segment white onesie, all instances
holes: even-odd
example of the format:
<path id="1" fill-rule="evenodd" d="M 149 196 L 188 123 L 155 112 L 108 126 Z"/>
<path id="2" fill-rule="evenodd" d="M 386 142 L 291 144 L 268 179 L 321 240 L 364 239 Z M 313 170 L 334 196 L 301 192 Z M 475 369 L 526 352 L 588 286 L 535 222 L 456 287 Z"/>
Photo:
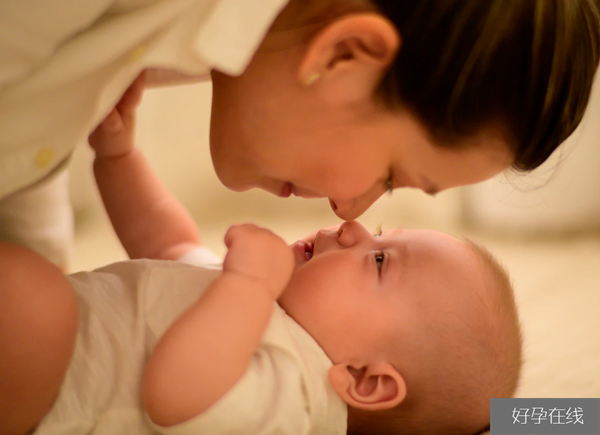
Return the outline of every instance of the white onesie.
<path id="1" fill-rule="evenodd" d="M 75 351 L 59 396 L 52 409 L 35 431 L 34 435 L 102 435 L 174 434 L 247 435 L 255 434 L 334 435 L 346 433 L 347 407 L 329 384 L 327 373 L 332 364 L 324 352 L 306 331 L 276 305 L 268 327 L 246 373 L 241 380 L 214 405 L 199 416 L 180 425 L 164 428 L 154 425 L 144 412 L 140 397 L 140 382 L 145 362 L 160 337 L 185 309 L 198 299 L 211 282 L 221 273 L 220 267 L 207 265 L 218 260 L 210 251 L 200 248 L 184 256 L 181 261 L 204 265 L 199 267 L 172 261 L 139 260 L 116 263 L 94 271 L 75 274 L 69 277 L 79 301 L 80 322 Z"/>

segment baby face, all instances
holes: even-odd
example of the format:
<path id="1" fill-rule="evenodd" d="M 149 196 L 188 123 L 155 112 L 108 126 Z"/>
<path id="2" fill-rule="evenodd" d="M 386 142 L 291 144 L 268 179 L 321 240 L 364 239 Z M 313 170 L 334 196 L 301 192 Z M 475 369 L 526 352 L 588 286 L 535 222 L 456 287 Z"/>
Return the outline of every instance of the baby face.
<path id="1" fill-rule="evenodd" d="M 462 317 L 469 317 L 472 299 L 483 286 L 480 268 L 474 254 L 466 243 L 448 235 L 436 231 L 398 229 L 386 231 L 379 237 L 374 236 L 355 220 L 335 228 L 322 230 L 310 238 L 292 244 L 296 257 L 296 267 L 288 286 L 278 301 L 282 308 L 311 334 L 334 362 L 354 361 L 358 364 L 366 355 L 384 358 L 388 347 L 387 343 L 398 342 L 398 332 L 407 340 L 427 340 L 419 335 L 427 323 L 435 322 L 440 316 L 452 313 Z"/>

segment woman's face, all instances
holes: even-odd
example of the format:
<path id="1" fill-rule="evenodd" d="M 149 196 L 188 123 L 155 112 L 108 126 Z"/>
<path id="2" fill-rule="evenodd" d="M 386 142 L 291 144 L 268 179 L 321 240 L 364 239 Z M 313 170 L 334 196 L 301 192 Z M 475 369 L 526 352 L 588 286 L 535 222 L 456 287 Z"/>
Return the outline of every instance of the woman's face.
<path id="1" fill-rule="evenodd" d="M 293 195 L 309 198 L 328 198 L 334 212 L 342 219 L 351 220 L 358 217 L 390 188 L 415 187 L 431 194 L 453 187 L 476 183 L 492 177 L 511 166 L 513 158 L 507 144 L 494 132 L 483 132 L 466 147 L 459 150 L 449 150 L 434 145 L 416 119 L 408 113 L 393 113 L 373 103 L 369 106 L 336 111 L 324 105 L 308 103 L 306 95 L 297 97 L 265 88 L 257 90 L 254 99 L 239 98 L 245 93 L 235 81 L 243 78 L 220 77 L 213 74 L 213 111 L 211 127 L 211 152 L 215 169 L 222 183 L 232 190 L 239 191 L 260 188 L 281 197 Z M 224 89 L 219 89 L 223 81 L 234 81 Z"/>
<path id="2" fill-rule="evenodd" d="M 353 47 L 351 37 L 344 44 L 331 44 L 316 55 L 308 54 L 305 34 L 294 28 L 284 27 L 282 31 L 272 30 L 242 75 L 235 78 L 213 71 L 213 99 L 210 140 L 213 163 L 218 176 L 224 185 L 238 192 L 258 187 L 281 197 L 293 195 L 309 198 L 328 198 L 335 213 L 342 219 L 351 220 L 361 215 L 374 201 L 391 188 L 412 187 L 432 194 L 452 187 L 476 183 L 494 176 L 512 164 L 513 157 L 501 135 L 490 129 L 473 137 L 459 150 L 449 150 L 435 145 L 417 120 L 408 112 L 393 112 L 374 101 L 373 92 L 379 81 L 383 63 L 374 69 L 378 58 Z M 328 73 L 310 86 L 301 83 L 298 74 L 306 64 Z M 372 29 L 371 18 L 355 18 L 353 25 Z M 371 33 L 356 34 L 368 43 Z M 385 28 L 386 24 L 378 22 L 379 27 Z"/>

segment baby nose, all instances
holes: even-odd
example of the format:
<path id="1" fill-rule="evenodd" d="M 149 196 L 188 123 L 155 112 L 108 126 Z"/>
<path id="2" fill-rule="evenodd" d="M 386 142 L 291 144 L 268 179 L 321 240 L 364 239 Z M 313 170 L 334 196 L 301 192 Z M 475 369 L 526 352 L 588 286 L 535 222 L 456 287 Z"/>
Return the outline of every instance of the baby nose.
<path id="1" fill-rule="evenodd" d="M 355 221 L 349 221 L 344 223 L 339 227 L 338 232 L 338 242 L 341 246 L 346 247 L 351 247 L 359 243 L 366 238 L 364 237 L 369 234 L 364 227 Z"/>

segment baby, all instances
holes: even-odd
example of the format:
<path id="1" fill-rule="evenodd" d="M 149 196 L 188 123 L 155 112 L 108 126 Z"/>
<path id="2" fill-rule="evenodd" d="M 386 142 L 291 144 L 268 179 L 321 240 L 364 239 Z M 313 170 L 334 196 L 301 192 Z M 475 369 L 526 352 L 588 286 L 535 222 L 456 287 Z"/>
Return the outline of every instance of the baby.
<path id="1" fill-rule="evenodd" d="M 0 245 L 8 261 L 0 265 L 0 308 L 2 312 L 0 405 L 7 411 L 0 424 L 2 434 L 295 434 L 477 434 L 489 426 L 489 398 L 512 396 L 516 387 L 522 360 L 518 320 L 509 279 L 492 257 L 476 245 L 434 231 L 397 229 L 373 236 L 355 221 L 328 228 L 288 246 L 276 234 L 253 225 L 233 226 L 224 237 L 228 252 L 221 268 L 208 265 L 219 261 L 201 246 L 192 220 L 153 176 L 141 154 L 132 145 L 133 112 L 141 91 L 134 86 L 89 140 L 96 151 L 95 175 L 113 225 L 130 257 L 157 259 L 128 261 L 67 277 L 34 253 L 12 245 Z"/>

